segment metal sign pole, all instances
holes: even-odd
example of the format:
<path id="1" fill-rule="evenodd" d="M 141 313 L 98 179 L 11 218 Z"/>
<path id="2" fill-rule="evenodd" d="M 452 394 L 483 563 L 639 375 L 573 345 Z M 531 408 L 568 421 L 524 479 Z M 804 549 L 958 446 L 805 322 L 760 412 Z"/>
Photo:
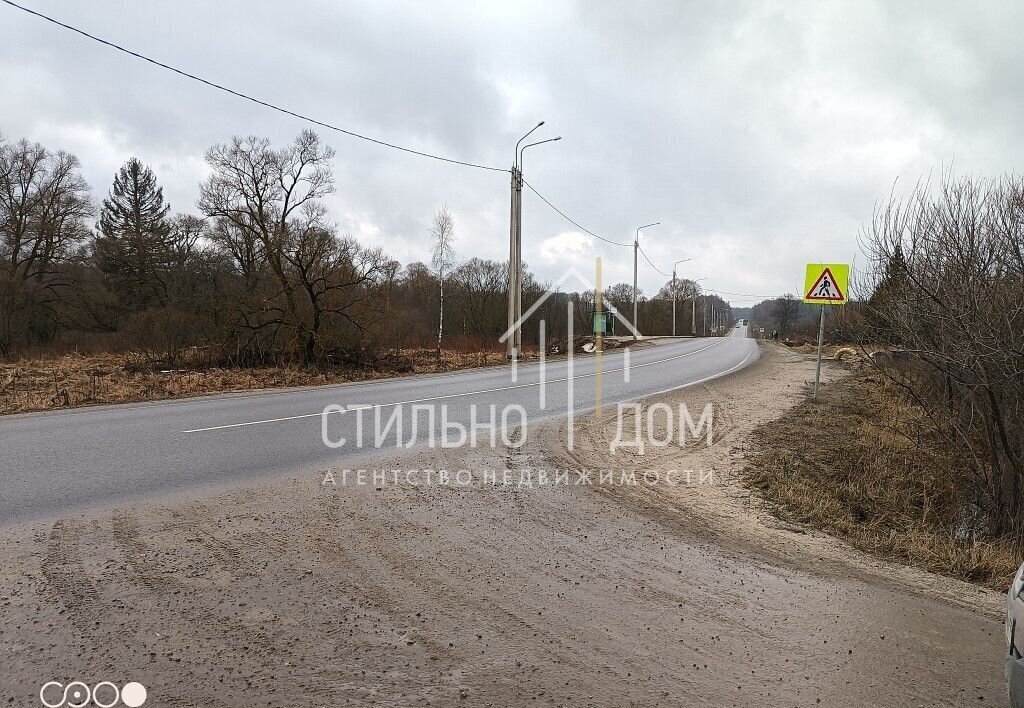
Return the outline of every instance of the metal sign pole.
<path id="1" fill-rule="evenodd" d="M 820 317 L 818 337 L 816 374 L 813 400 L 817 403 L 820 380 L 820 376 L 822 355 L 825 314 L 825 306 L 822 304 L 820 311 Z"/>

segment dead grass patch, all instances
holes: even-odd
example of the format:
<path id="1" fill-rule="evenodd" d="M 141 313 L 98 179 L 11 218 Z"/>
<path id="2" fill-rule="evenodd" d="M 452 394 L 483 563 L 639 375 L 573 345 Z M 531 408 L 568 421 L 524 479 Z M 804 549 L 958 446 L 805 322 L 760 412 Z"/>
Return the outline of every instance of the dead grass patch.
<path id="1" fill-rule="evenodd" d="M 781 518 L 818 528 L 849 541 L 854 547 L 891 559 L 1000 590 L 1007 588 L 1024 552 L 1018 539 L 986 538 L 968 532 L 965 517 L 970 501 L 964 498 L 962 480 L 972 468 L 949 439 L 935 432 L 920 409 L 904 401 L 896 390 L 875 375 L 863 371 L 825 388 L 818 404 L 807 400 L 786 416 L 756 429 L 754 451 L 748 454 L 744 483 L 759 490 Z"/>
<path id="2" fill-rule="evenodd" d="M 212 394 L 298 386 L 325 385 L 395 376 L 450 371 L 505 363 L 504 353 L 444 351 L 443 364 L 438 361 L 436 350 L 414 349 L 401 351 L 383 358 L 377 367 L 342 366 L 317 369 L 284 366 L 274 367 L 228 368 L 184 365 L 180 368 L 162 369 L 136 354 L 70 354 L 54 357 L 38 357 L 0 363 L 0 415 L 90 405 L 162 400 Z"/>

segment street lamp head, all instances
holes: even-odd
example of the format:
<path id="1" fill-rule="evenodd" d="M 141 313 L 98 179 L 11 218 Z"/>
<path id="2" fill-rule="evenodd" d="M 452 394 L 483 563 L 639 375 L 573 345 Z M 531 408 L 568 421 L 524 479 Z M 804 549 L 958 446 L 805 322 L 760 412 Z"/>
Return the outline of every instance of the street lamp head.
<path id="1" fill-rule="evenodd" d="M 518 140 L 515 147 L 514 158 L 514 167 L 517 167 L 519 163 L 519 147 L 522 142 L 537 129 L 545 124 L 544 120 L 538 122 L 536 126 L 535 126 Z"/>
<path id="2" fill-rule="evenodd" d="M 523 146 L 519 149 L 519 164 L 522 165 L 522 159 L 526 149 L 539 145 L 543 144 L 557 141 L 561 139 L 561 135 L 557 137 L 551 138 L 530 143 Z"/>
<path id="3" fill-rule="evenodd" d="M 635 242 L 636 240 L 638 243 L 640 231 L 649 227 L 655 226 L 660 224 L 660 222 L 652 222 L 654 223 L 647 224 L 637 227 L 636 232 L 636 237 Z"/>

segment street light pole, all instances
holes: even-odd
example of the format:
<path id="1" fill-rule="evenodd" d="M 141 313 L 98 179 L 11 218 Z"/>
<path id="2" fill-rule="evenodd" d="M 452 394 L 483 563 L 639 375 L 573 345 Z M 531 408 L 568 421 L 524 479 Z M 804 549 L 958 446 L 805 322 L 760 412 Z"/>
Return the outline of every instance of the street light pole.
<path id="1" fill-rule="evenodd" d="M 519 271 L 521 252 L 520 236 L 521 208 L 521 175 L 518 162 L 520 144 L 538 128 L 545 124 L 541 121 L 518 140 L 515 146 L 511 178 L 510 233 L 510 254 L 508 268 L 508 289 L 507 316 L 509 336 L 507 342 L 507 357 L 511 359 L 519 356 L 521 345 L 521 334 L 517 322 L 520 315 L 518 310 L 521 288 L 521 277 Z"/>
<path id="2" fill-rule="evenodd" d="M 515 223 L 515 243 L 516 247 L 515 262 L 516 285 L 515 292 L 515 318 L 518 323 L 522 318 L 522 163 L 523 157 L 527 149 L 544 143 L 562 139 L 561 135 L 524 144 L 519 150 L 519 184 L 516 189 L 517 198 L 519 205 L 519 212 L 516 216 Z M 518 352 L 522 351 L 522 326 L 515 327 L 515 350 Z"/>
<path id="3" fill-rule="evenodd" d="M 637 280 L 638 266 L 639 235 L 641 230 L 647 228 L 661 224 L 658 222 L 653 222 L 653 223 L 640 226 L 636 229 L 634 244 L 634 264 L 633 295 L 633 339 L 637 340 L 638 324 L 638 284 Z"/>

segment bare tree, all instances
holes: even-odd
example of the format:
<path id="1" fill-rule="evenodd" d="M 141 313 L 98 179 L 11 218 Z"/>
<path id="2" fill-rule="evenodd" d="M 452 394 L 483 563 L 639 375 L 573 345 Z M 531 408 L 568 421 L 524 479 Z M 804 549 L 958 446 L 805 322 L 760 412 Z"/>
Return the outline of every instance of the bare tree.
<path id="1" fill-rule="evenodd" d="M 888 344 L 911 364 L 880 368 L 927 413 L 936 430 L 967 451 L 975 462 L 974 474 L 958 479 L 963 509 L 980 518 L 968 521 L 968 530 L 996 534 L 1024 535 L 1024 364 L 1024 179 L 1015 176 L 992 180 L 944 176 L 938 186 L 922 182 L 904 199 L 893 199 L 879 207 L 861 236 L 871 264 L 857 285 L 865 299 L 863 318 L 854 331 L 864 344 Z"/>
<path id="2" fill-rule="evenodd" d="M 271 298 L 262 299 L 262 317 L 250 318 L 250 313 L 242 313 L 243 321 L 258 328 L 269 327 L 286 330 L 291 349 L 300 352 L 304 363 L 309 365 L 314 357 L 318 332 L 317 311 L 304 306 L 302 297 L 311 291 L 302 280 L 302 272 L 312 272 L 314 265 L 308 259 L 329 259 L 332 252 L 320 235 L 330 230 L 321 199 L 335 190 L 330 164 L 335 152 L 322 144 L 314 132 L 306 129 L 288 146 L 280 150 L 273 150 L 268 139 L 251 136 L 247 138 L 235 137 L 230 144 L 215 146 L 208 151 L 206 158 L 214 173 L 201 185 L 199 207 L 206 215 L 218 220 L 214 233 L 240 263 L 249 258 L 261 260 L 276 283 L 277 289 Z M 243 267 L 252 268 L 255 263 L 246 263 Z"/>
<path id="3" fill-rule="evenodd" d="M 439 310 L 439 322 L 437 338 L 437 354 L 439 362 L 443 362 L 442 355 L 442 342 L 444 319 L 444 285 L 446 275 L 453 266 L 454 258 L 455 220 L 447 205 L 443 205 L 434 216 L 431 227 L 432 247 L 432 259 L 431 264 L 438 276 L 440 301 Z"/>
<path id="4" fill-rule="evenodd" d="M 88 234 L 86 220 L 94 214 L 88 196 L 88 186 L 79 173 L 80 165 L 76 156 L 63 152 L 52 153 L 39 144 L 22 140 L 13 144 L 0 144 L 0 355 L 7 354 L 18 340 L 23 340 L 33 331 L 37 337 L 50 336 L 69 305 L 67 293 L 75 281 L 70 265 Z"/>
<path id="5" fill-rule="evenodd" d="M 506 310 L 505 306 L 507 283 L 507 265 L 502 262 L 477 258 L 472 258 L 453 270 L 449 279 L 456 289 L 457 301 L 456 306 L 461 314 L 461 325 L 464 332 L 471 335 L 482 336 L 500 333 L 505 323 Z"/>
<path id="6" fill-rule="evenodd" d="M 772 303 L 771 313 L 779 327 L 779 333 L 781 337 L 785 338 L 791 326 L 799 317 L 801 309 L 801 301 L 791 294 L 788 294 L 780 298 L 778 298 Z"/>

